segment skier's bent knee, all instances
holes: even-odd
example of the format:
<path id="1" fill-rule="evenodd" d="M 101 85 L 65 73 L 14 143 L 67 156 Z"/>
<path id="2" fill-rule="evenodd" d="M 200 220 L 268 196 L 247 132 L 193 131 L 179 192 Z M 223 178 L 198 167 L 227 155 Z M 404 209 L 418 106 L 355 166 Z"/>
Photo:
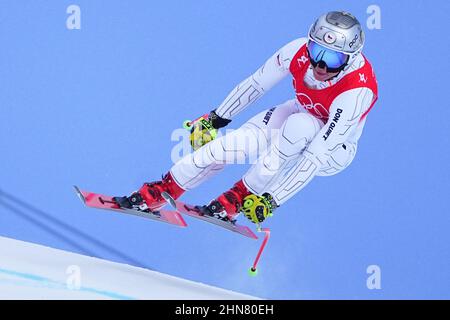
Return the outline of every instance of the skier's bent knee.
<path id="1" fill-rule="evenodd" d="M 307 142 L 311 141 L 320 129 L 320 127 L 310 115 L 303 113 L 295 113 L 288 117 L 283 128 L 282 136 L 292 144 L 297 144 L 301 139 L 306 139 Z"/>

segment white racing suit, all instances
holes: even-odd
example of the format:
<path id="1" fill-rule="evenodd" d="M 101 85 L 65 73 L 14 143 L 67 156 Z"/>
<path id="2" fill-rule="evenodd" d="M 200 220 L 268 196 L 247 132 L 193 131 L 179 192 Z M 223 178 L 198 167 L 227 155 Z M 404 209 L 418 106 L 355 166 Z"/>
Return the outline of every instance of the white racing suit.
<path id="1" fill-rule="evenodd" d="M 366 121 L 365 115 L 376 100 L 376 94 L 366 86 L 348 90 L 336 96 L 329 107 L 329 118 L 325 120 L 309 112 L 307 107 L 296 99 L 292 99 L 256 115 L 239 128 L 220 137 L 181 159 L 171 169 L 171 174 L 178 185 L 186 190 L 192 189 L 222 169 L 226 164 L 241 163 L 246 159 L 253 159 L 252 165 L 242 179 L 249 192 L 259 195 L 269 192 L 277 204 L 281 205 L 306 186 L 314 176 L 331 176 L 343 170 L 351 163 L 355 156 L 359 139 Z M 260 67 L 257 71 L 234 88 L 215 112 L 222 118 L 231 119 L 283 79 L 290 74 L 290 66 L 299 49 L 308 41 L 305 37 L 291 42 L 279 50 Z M 313 77 L 311 65 L 304 75 L 304 83 L 308 88 L 323 89 L 334 85 L 348 74 L 358 70 L 367 62 L 361 54 L 356 61 L 331 81 L 319 82 Z"/>

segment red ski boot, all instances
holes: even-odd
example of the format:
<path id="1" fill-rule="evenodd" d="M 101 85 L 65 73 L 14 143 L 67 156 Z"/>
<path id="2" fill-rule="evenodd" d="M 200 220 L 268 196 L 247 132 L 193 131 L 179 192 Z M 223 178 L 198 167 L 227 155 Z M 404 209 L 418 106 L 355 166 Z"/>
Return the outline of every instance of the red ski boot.
<path id="1" fill-rule="evenodd" d="M 243 204 L 243 199 L 247 196 L 251 194 L 240 179 L 231 189 L 225 192 L 216 199 L 211 201 L 209 205 L 205 206 L 203 211 L 207 214 L 214 216 L 222 220 L 231 222 L 235 221 L 235 217 L 239 214 Z"/>
<path id="2" fill-rule="evenodd" d="M 116 199 L 121 207 L 130 208 L 138 208 L 143 211 L 156 211 L 165 205 L 167 203 L 161 195 L 162 192 L 167 192 L 175 199 L 177 199 L 186 191 L 176 184 L 170 172 L 169 172 L 161 179 L 163 180 L 144 184 L 137 192 L 135 192 L 128 197 L 124 197 Z"/>

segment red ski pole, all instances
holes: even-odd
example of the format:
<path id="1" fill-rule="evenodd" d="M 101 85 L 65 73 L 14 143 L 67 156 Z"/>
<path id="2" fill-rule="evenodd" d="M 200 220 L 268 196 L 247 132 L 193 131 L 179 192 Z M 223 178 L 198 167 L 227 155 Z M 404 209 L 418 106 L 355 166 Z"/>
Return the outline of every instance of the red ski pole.
<path id="1" fill-rule="evenodd" d="M 190 130 L 191 128 L 194 124 L 202 119 L 208 119 L 209 114 L 204 114 L 206 115 L 203 115 L 194 120 L 185 120 L 183 123 L 183 128 Z"/>
<path id="2" fill-rule="evenodd" d="M 265 234 L 264 240 L 263 241 L 261 245 L 255 260 L 252 267 L 249 270 L 249 275 L 252 276 L 256 276 L 257 274 L 257 265 L 259 261 L 263 251 L 270 237 L 270 229 L 268 228 L 262 228 L 258 227 L 258 232 L 264 232 Z"/>

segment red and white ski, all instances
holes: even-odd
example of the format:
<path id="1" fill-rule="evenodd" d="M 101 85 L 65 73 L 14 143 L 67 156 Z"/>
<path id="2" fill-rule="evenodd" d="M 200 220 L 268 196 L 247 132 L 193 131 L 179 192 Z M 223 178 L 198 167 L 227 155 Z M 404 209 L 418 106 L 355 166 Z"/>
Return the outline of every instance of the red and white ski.
<path id="1" fill-rule="evenodd" d="M 204 221 L 211 223 L 231 231 L 238 233 L 242 235 L 256 240 L 258 238 L 255 233 L 251 231 L 249 227 L 240 225 L 234 222 L 229 222 L 218 219 L 207 215 L 203 215 L 199 209 L 192 205 L 187 204 L 182 202 L 178 200 L 174 200 L 167 192 L 163 192 L 162 195 L 167 202 L 175 209 L 179 212 Z"/>
<path id="2" fill-rule="evenodd" d="M 77 194 L 84 204 L 89 207 L 114 211 L 138 216 L 150 219 L 156 221 L 163 222 L 182 227 L 186 227 L 187 225 L 180 213 L 176 211 L 168 210 L 161 209 L 157 211 L 147 212 L 135 209 L 121 208 L 117 203 L 112 196 L 109 196 L 81 190 L 78 187 L 74 186 Z"/>

